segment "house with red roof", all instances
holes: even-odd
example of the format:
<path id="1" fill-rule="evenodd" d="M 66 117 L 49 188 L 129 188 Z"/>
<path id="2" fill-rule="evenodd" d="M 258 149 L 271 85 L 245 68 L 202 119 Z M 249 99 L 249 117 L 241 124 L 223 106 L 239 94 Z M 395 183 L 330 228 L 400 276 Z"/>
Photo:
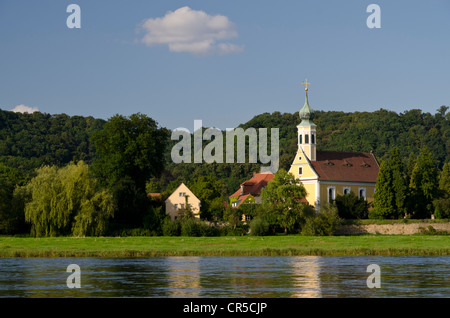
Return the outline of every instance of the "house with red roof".
<path id="1" fill-rule="evenodd" d="M 231 207 L 236 208 L 243 204 L 248 203 L 261 203 L 261 190 L 274 178 L 274 174 L 270 172 L 265 172 L 263 173 L 254 173 L 252 178 L 244 182 L 240 185 L 240 189 L 230 196 L 230 201 Z"/>
<path id="2" fill-rule="evenodd" d="M 376 189 L 376 180 L 378 176 L 379 166 L 374 154 L 365 152 L 351 152 L 321 151 L 316 149 L 316 125 L 312 122 L 314 110 L 309 106 L 308 97 L 308 87 L 305 88 L 306 96 L 304 106 L 300 109 L 299 114 L 301 121 L 297 127 L 298 135 L 298 149 L 289 172 L 301 181 L 307 192 L 306 198 L 309 204 L 315 206 L 318 211 L 322 206 L 335 200 L 338 194 L 343 195 L 353 192 L 358 196 L 367 200 L 368 202 L 373 201 L 373 197 Z M 302 83 L 307 85 L 310 83 Z"/>

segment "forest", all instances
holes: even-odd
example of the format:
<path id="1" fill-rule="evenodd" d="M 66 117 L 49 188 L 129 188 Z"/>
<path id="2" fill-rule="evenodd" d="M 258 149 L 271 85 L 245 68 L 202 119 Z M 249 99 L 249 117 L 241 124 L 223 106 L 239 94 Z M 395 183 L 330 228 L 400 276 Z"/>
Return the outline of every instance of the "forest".
<path id="1" fill-rule="evenodd" d="M 97 235 L 132 229 L 143 228 L 152 233 L 161 233 L 165 214 L 156 202 L 149 200 L 146 194 L 150 192 L 170 194 L 180 182 L 185 182 L 205 204 L 203 220 L 225 220 L 237 219 L 231 212 L 227 212 L 222 203 L 228 200 L 228 196 L 236 191 L 241 183 L 260 170 L 260 164 L 240 163 L 172 163 L 170 152 L 176 141 L 170 139 L 170 130 L 159 126 L 150 116 L 135 114 L 129 117 L 117 115 L 107 120 L 62 114 L 51 115 L 39 112 L 21 114 L 0 109 L 0 235 L 31 232 L 34 236 L 75 234 L 80 235 Z M 439 184 L 450 162 L 450 131 L 448 106 L 441 106 L 434 114 L 422 112 L 419 108 L 399 113 L 383 109 L 372 112 L 354 112 L 316 111 L 313 121 L 317 126 L 317 146 L 319 150 L 373 152 L 380 163 L 396 162 L 396 167 L 383 176 L 390 180 L 397 168 L 408 189 L 415 158 L 421 158 L 434 170 L 435 196 L 435 207 L 445 206 L 448 199 L 448 190 L 444 181 Z M 298 113 L 261 113 L 238 127 L 245 128 L 279 128 L 280 170 L 288 170 L 297 149 L 296 137 L 299 120 Z M 51 221 L 35 218 L 53 215 L 48 205 L 55 204 L 49 195 L 41 193 L 44 186 L 60 196 L 61 205 L 54 207 L 56 211 L 65 212 L 67 217 Z M 390 214 L 385 211 L 408 208 L 393 204 L 392 197 L 383 209 L 378 209 L 378 217 L 398 217 L 399 213 Z M 50 222 L 43 228 L 35 227 L 39 223 Z M 80 191 L 74 200 L 73 192 L 75 188 Z M 416 171 L 416 179 L 424 176 Z"/>

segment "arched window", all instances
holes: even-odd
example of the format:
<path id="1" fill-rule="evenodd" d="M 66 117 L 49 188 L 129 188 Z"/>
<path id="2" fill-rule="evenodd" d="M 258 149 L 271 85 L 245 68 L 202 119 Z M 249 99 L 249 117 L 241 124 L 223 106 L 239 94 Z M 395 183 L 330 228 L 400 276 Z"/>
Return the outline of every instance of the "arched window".
<path id="1" fill-rule="evenodd" d="M 314 144 L 315 144 L 315 135 L 313 132 L 311 135 L 311 143 Z"/>
<path id="2" fill-rule="evenodd" d="M 299 144 L 302 144 L 302 136 L 300 133 L 299 138 Z"/>
<path id="3" fill-rule="evenodd" d="M 309 142 L 309 134 L 305 134 L 305 143 L 308 144 Z"/>
<path id="4" fill-rule="evenodd" d="M 328 190 L 328 202 L 331 203 L 335 200 L 336 194 L 336 188 L 334 187 L 329 187 Z"/>
<path id="5" fill-rule="evenodd" d="M 364 188 L 359 188 L 358 191 L 359 189 L 358 193 L 359 191 L 359 198 L 363 198 L 366 199 L 366 189 Z"/>

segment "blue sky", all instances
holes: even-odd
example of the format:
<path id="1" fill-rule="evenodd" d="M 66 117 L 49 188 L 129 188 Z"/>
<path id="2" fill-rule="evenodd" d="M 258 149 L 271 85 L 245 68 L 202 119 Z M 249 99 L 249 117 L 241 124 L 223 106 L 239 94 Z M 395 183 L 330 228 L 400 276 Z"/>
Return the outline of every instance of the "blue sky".
<path id="1" fill-rule="evenodd" d="M 166 128 L 186 127 L 192 131 L 194 119 L 201 119 L 204 126 L 214 126 L 221 129 L 232 128 L 264 112 L 297 112 L 304 103 L 304 92 L 301 82 L 308 77 L 310 105 L 316 110 L 355 111 L 373 111 L 383 108 L 400 113 L 415 107 L 434 114 L 441 105 L 450 105 L 450 0 L 413 1 L 399 0 L 394 1 L 362 0 L 331 1 L 269 0 L 127 1 L 44 0 L 38 1 L 0 0 L 0 109 L 11 110 L 18 105 L 25 105 L 46 113 L 91 116 L 106 119 L 116 114 L 129 115 L 139 112 L 146 114 Z M 73 2 L 81 7 L 81 29 L 68 29 L 66 7 Z M 366 7 L 373 2 L 381 7 L 381 29 L 368 29 Z M 170 17 L 180 25 L 181 39 L 174 40 L 168 23 Z M 186 27 L 182 27 L 189 17 L 195 19 Z M 209 43 L 203 52 L 202 43 Z"/>

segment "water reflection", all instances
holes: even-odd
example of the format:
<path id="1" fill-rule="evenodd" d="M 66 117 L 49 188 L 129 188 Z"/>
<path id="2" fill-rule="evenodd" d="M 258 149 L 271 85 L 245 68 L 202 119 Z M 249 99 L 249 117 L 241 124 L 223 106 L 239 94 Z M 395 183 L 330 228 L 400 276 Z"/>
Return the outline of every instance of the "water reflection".
<path id="1" fill-rule="evenodd" d="M 149 258 L 8 258 L 0 259 L 0 297 L 260 297 L 306 297 L 310 298 L 329 297 L 450 297 L 450 257 L 310 257 L 171 257 Z M 78 264 L 81 268 L 81 289 L 69 289 L 66 284 L 66 280 L 69 275 L 66 271 L 68 264 Z M 367 287 L 366 281 L 369 274 L 366 270 L 369 264 L 378 264 L 381 269 L 381 288 L 371 289 Z"/>
<path id="2" fill-rule="evenodd" d="M 200 267 L 200 257 L 189 257 L 187 258 L 179 257 L 167 258 L 167 279 L 168 285 L 167 287 L 170 292 L 170 297 L 199 297 L 201 288 L 200 276 L 201 272 Z"/>
<path id="3" fill-rule="evenodd" d="M 309 257 L 294 257 L 291 259 L 292 277 L 293 284 L 291 293 L 291 297 L 302 298 L 316 298 L 321 297 L 320 274 L 320 257 L 313 256 Z"/>

